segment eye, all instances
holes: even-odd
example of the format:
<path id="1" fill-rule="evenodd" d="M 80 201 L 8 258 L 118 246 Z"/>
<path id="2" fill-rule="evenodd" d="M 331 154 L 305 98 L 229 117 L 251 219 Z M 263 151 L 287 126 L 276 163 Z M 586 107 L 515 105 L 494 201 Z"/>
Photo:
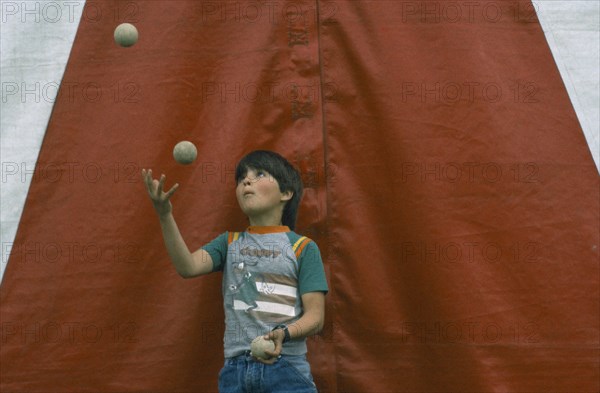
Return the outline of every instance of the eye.
<path id="1" fill-rule="evenodd" d="M 258 172 L 257 170 L 257 178 L 264 177 L 266 176 L 266 173 L 263 171 L 259 170 Z"/>

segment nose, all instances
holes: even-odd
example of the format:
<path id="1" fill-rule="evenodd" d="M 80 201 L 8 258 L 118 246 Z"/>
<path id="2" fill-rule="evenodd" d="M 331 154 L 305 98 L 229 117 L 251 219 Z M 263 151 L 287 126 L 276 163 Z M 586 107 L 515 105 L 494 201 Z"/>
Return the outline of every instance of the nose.
<path id="1" fill-rule="evenodd" d="M 246 175 L 242 181 L 243 185 L 249 185 L 251 184 L 251 180 L 249 176 L 250 175 Z"/>

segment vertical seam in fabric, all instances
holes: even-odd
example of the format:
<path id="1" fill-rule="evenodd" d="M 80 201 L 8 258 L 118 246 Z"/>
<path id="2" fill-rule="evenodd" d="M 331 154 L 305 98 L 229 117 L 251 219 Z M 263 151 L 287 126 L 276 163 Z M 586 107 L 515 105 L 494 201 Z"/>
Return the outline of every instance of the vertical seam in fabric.
<path id="1" fill-rule="evenodd" d="M 317 43 L 318 47 L 319 76 L 320 92 L 321 105 L 322 121 L 323 158 L 324 162 L 325 187 L 326 195 L 326 217 L 329 217 L 329 202 L 328 171 L 327 167 L 328 159 L 327 130 L 327 125 L 325 105 L 324 82 L 323 84 L 324 72 L 322 58 L 321 33 L 321 28 L 319 0 L 315 0 L 316 6 Z"/>
<path id="2" fill-rule="evenodd" d="M 317 36 L 319 71 L 319 77 L 322 119 L 323 162 L 324 164 L 323 172 L 325 177 L 325 205 L 326 209 L 325 216 L 326 235 L 328 239 L 331 235 L 330 226 L 330 193 L 329 186 L 328 163 L 327 125 L 327 119 L 325 103 L 324 85 L 323 80 L 325 75 L 323 61 L 321 39 L 321 35 L 320 0 L 315 0 Z M 335 385 L 334 389 L 337 389 L 338 381 L 337 382 L 338 359 L 335 340 L 332 340 L 334 366 L 332 372 Z M 336 311 L 335 298 L 332 301 L 332 309 L 334 318 L 337 313 Z"/>

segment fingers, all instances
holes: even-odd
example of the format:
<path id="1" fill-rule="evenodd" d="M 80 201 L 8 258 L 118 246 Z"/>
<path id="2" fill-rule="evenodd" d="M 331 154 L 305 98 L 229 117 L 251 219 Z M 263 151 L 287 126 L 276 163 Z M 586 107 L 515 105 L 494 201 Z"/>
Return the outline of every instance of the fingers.
<path id="1" fill-rule="evenodd" d="M 157 196 L 156 193 L 156 187 L 155 182 L 152 178 L 152 172 L 153 171 L 149 170 L 148 171 L 144 171 L 144 182 L 148 193 L 151 199 L 155 200 Z"/>
<path id="2" fill-rule="evenodd" d="M 280 356 L 280 351 L 271 351 L 265 350 L 265 355 L 270 356 L 267 358 L 261 358 L 254 356 L 251 357 L 256 361 L 261 363 L 270 365 L 275 363 L 279 360 Z"/>
<path id="3" fill-rule="evenodd" d="M 266 350 L 264 351 L 266 355 L 267 355 L 271 358 L 275 358 L 275 359 L 280 355 L 281 351 L 281 346 L 276 346 L 274 350 L 272 351 Z"/>
<path id="4" fill-rule="evenodd" d="M 277 331 L 271 331 L 263 336 L 264 339 L 267 340 L 271 340 L 275 342 L 275 344 L 278 340 L 278 336 Z"/>
<path id="5" fill-rule="evenodd" d="M 166 200 L 170 198 L 179 187 L 179 184 L 177 183 L 173 186 L 164 194 L 163 190 L 166 177 L 163 173 L 158 181 L 152 178 L 152 171 L 150 168 L 147 172 L 145 169 L 142 169 L 142 178 L 149 193 L 152 199 L 157 199 Z"/>
<path id="6" fill-rule="evenodd" d="M 143 182 L 146 187 L 147 187 L 146 174 L 145 168 L 144 170 L 143 168 L 141 172 L 142 180 Z"/>
<path id="7" fill-rule="evenodd" d="M 168 199 L 172 196 L 174 192 L 178 189 L 179 185 L 177 182 L 165 195 L 165 198 Z"/>
<path id="8" fill-rule="evenodd" d="M 166 179 L 166 176 L 163 174 L 161 174 L 160 181 L 159 179 L 157 193 L 159 196 L 162 195 L 163 190 L 163 186 Z"/>
<path id="9" fill-rule="evenodd" d="M 157 191 L 157 195 L 161 200 L 166 201 L 171 197 L 178 188 L 179 184 L 177 183 L 170 188 L 167 192 L 163 192 L 164 183 L 166 179 L 166 175 L 162 174 L 159 182 L 158 183 Z"/>
<path id="10" fill-rule="evenodd" d="M 283 332 L 279 330 L 275 330 L 277 331 L 272 331 L 262 336 L 266 340 L 272 340 L 275 346 L 272 352 L 265 349 L 264 353 L 269 357 L 267 359 L 259 358 L 253 356 L 254 360 L 261 363 L 271 365 L 278 361 L 282 350 Z"/>
<path id="11" fill-rule="evenodd" d="M 153 180 L 152 177 L 152 171 L 150 168 L 147 172 L 144 168 L 142 171 L 142 173 L 143 179 L 146 185 L 150 192 L 152 189 Z"/>
<path id="12" fill-rule="evenodd" d="M 272 331 L 267 334 L 263 335 L 265 339 L 272 340 L 275 346 L 273 351 L 265 350 L 265 354 L 269 356 L 273 359 L 277 359 L 280 354 L 282 349 L 282 344 L 283 338 L 279 333 L 278 335 L 278 331 Z"/>

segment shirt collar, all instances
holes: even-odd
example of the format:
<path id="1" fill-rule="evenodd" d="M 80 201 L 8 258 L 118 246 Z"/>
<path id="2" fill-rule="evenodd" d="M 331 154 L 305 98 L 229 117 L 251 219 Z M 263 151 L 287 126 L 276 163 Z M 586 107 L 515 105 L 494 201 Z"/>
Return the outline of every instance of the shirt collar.
<path id="1" fill-rule="evenodd" d="M 290 230 L 288 226 L 250 226 L 245 230 L 249 233 L 256 234 L 280 233 L 281 232 L 290 232 Z"/>

